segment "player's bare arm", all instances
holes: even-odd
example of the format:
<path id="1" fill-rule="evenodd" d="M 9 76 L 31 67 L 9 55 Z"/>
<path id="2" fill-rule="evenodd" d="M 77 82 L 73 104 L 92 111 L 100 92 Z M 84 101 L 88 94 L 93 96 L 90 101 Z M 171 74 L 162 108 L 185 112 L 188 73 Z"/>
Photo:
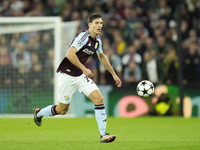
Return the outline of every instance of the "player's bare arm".
<path id="1" fill-rule="evenodd" d="M 122 84 L 121 81 L 115 72 L 110 63 L 107 57 L 104 53 L 99 54 L 97 53 L 99 59 L 103 65 L 112 75 L 114 80 L 115 80 L 117 87 L 121 87 Z"/>
<path id="2" fill-rule="evenodd" d="M 79 60 L 76 54 L 78 52 L 76 48 L 72 47 L 70 47 L 66 55 L 66 56 L 70 62 L 76 66 L 80 69 L 82 70 L 86 77 L 92 78 L 93 76 L 93 74 L 91 70 L 86 68 Z"/>

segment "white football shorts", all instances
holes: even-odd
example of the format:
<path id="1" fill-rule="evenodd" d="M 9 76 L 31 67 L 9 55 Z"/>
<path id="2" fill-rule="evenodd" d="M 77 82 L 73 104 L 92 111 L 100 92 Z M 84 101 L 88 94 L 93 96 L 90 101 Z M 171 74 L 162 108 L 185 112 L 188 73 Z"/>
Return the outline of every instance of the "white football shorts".
<path id="1" fill-rule="evenodd" d="M 73 93 L 77 90 L 81 93 L 86 95 L 88 97 L 92 91 L 93 92 L 95 90 L 99 90 L 99 89 L 92 79 L 88 78 L 83 74 L 79 76 L 75 77 L 76 76 L 71 76 L 67 74 L 59 72 L 58 75 L 58 101 L 65 104 L 70 104 L 72 97 Z"/>

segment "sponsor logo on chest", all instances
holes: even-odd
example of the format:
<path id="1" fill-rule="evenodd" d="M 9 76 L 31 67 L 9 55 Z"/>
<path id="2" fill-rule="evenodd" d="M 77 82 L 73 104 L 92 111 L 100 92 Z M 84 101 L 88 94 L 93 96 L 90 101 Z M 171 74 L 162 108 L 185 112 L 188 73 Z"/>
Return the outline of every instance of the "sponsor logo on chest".
<path id="1" fill-rule="evenodd" d="M 95 54 L 94 53 L 94 52 L 86 48 L 82 51 L 84 52 L 89 55 Z"/>

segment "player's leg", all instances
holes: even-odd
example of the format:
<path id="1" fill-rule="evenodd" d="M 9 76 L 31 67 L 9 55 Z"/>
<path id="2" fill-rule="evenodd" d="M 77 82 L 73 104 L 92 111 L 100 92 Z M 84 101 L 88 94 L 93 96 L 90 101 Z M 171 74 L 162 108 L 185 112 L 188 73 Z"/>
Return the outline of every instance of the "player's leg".
<path id="1" fill-rule="evenodd" d="M 59 102 L 59 104 L 57 105 L 55 109 L 56 113 L 62 115 L 66 114 L 69 108 L 69 105 L 71 104 L 66 104 Z"/>
<path id="2" fill-rule="evenodd" d="M 82 80 L 79 81 L 81 81 L 80 85 L 78 89 L 80 93 L 84 93 L 93 103 L 94 101 L 95 107 L 95 116 L 99 129 L 101 136 L 101 142 L 112 142 L 117 137 L 114 135 L 110 135 L 106 134 L 106 126 L 107 118 L 105 110 L 104 101 L 104 99 L 101 93 L 96 85 L 91 78 L 87 78 L 83 76 Z"/>
<path id="3" fill-rule="evenodd" d="M 92 91 L 88 97 L 90 100 L 94 102 L 95 106 L 95 116 L 99 129 L 101 136 L 100 142 L 105 143 L 111 142 L 115 140 L 116 136 L 114 135 L 110 135 L 107 133 L 106 132 L 106 128 L 107 118 L 105 110 L 104 101 L 103 101 L 104 99 L 100 91 L 98 90 L 94 90 L 93 93 Z"/>
<path id="4" fill-rule="evenodd" d="M 88 97 L 95 105 L 95 117 L 98 124 L 99 129 L 100 133 L 102 136 L 106 134 L 106 124 L 107 118 L 106 114 L 105 109 L 103 98 L 103 97 L 100 92 L 99 90 L 94 90 L 96 91 L 91 92 L 89 96 Z"/>
<path id="5" fill-rule="evenodd" d="M 34 120 L 37 125 L 40 126 L 42 125 L 42 120 L 43 116 L 48 116 L 46 117 L 53 116 L 57 115 L 62 114 L 62 115 L 67 113 L 68 109 L 70 104 L 64 104 L 59 102 L 59 104 L 57 105 L 50 105 L 46 107 L 41 109 L 41 110 L 38 108 L 34 108 L 33 110 L 34 116 Z"/>
<path id="6" fill-rule="evenodd" d="M 58 80 L 58 96 L 59 104 L 57 105 L 50 105 L 46 107 L 41 109 L 41 110 L 38 108 L 34 108 L 33 111 L 34 115 L 34 119 L 35 123 L 39 126 L 41 126 L 42 122 L 42 117 L 45 116 L 54 116 L 60 114 L 62 115 L 67 113 L 71 100 L 73 93 L 76 91 L 77 87 L 73 86 L 71 83 L 73 77 L 63 73 L 59 73 Z"/>
<path id="7" fill-rule="evenodd" d="M 59 104 L 57 105 L 50 105 L 42 109 L 37 112 L 37 117 L 40 118 L 44 116 L 52 116 L 60 114 L 62 114 L 62 115 L 67 113 L 68 109 L 70 104 L 64 104 L 59 102 Z"/>

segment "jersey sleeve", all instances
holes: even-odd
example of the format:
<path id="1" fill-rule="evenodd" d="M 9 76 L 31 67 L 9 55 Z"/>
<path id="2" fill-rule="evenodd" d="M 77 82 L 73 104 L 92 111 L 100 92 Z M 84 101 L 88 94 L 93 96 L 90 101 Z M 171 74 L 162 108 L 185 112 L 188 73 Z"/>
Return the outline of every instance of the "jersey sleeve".
<path id="1" fill-rule="evenodd" d="M 100 38 L 98 38 L 99 45 L 97 50 L 98 54 L 99 54 L 103 53 L 102 44 L 102 42 Z"/>
<path id="2" fill-rule="evenodd" d="M 86 45 L 88 37 L 85 32 L 81 33 L 73 40 L 73 41 L 70 47 L 75 47 L 77 50 L 78 51 L 85 45 Z"/>

